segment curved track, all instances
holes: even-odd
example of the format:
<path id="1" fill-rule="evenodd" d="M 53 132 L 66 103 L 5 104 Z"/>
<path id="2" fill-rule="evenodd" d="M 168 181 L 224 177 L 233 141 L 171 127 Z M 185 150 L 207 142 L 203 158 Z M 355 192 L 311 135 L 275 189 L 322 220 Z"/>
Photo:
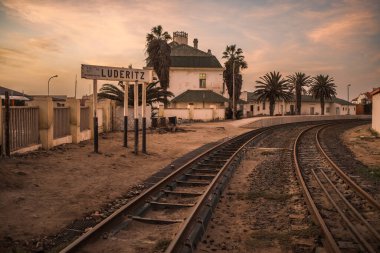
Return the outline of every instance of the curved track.
<path id="1" fill-rule="evenodd" d="M 243 155 L 244 147 L 248 145 L 256 138 L 262 134 L 267 129 L 261 129 L 248 132 L 222 143 L 198 156 L 174 171 L 169 175 L 124 206 L 66 247 L 60 252 L 87 252 L 98 251 L 117 252 L 127 247 L 139 251 L 150 249 L 171 252 L 191 252 L 202 235 L 211 216 L 212 210 L 217 203 L 220 195 L 230 176 L 239 163 Z"/>
<path id="2" fill-rule="evenodd" d="M 319 125 L 307 129 L 300 133 L 294 144 L 293 153 L 297 176 L 300 182 L 310 210 L 316 223 L 319 224 L 324 235 L 324 245 L 332 252 L 380 252 L 380 204 L 377 202 L 338 167 L 327 155 L 320 144 L 319 133 L 327 125 Z"/>

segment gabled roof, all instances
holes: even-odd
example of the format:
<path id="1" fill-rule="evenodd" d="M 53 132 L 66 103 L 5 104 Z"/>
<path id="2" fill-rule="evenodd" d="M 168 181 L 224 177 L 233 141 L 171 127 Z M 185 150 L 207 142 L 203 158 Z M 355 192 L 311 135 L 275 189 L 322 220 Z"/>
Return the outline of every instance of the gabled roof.
<path id="1" fill-rule="evenodd" d="M 171 67 L 194 68 L 223 68 L 215 56 L 210 53 L 207 53 L 198 49 L 185 44 L 179 44 L 175 42 L 168 43 L 171 47 Z M 148 63 L 147 67 L 152 67 L 152 63 Z"/>
<path id="2" fill-rule="evenodd" d="M 201 102 L 216 103 L 221 103 L 228 102 L 228 99 L 227 99 L 221 95 L 216 93 L 211 90 L 187 90 L 174 98 L 170 101 L 173 103 L 183 102 L 186 103 Z"/>
<path id="3" fill-rule="evenodd" d="M 5 93 L 6 91 L 8 92 L 11 99 L 20 100 L 29 100 L 32 98 L 29 96 L 25 95 L 25 94 L 8 88 L 1 86 L 0 87 L 0 97 L 3 98 L 5 97 Z"/>

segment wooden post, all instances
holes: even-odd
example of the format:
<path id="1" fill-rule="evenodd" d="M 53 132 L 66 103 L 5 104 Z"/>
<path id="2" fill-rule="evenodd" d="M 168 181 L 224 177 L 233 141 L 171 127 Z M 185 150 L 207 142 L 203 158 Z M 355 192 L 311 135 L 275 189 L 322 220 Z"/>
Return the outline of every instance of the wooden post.
<path id="1" fill-rule="evenodd" d="M 138 153 L 138 137 L 139 133 L 138 116 L 138 81 L 135 81 L 134 88 L 134 118 L 135 136 L 135 140 L 134 151 L 137 156 Z"/>
<path id="2" fill-rule="evenodd" d="M 128 99 L 129 83 L 127 82 L 125 82 L 124 93 L 124 145 L 122 146 L 127 147 L 128 147 L 127 133 L 128 129 Z"/>
<path id="3" fill-rule="evenodd" d="M 142 121 L 142 151 L 143 153 L 147 153 L 146 148 L 146 85 L 148 84 L 144 83 L 142 85 Z"/>
<path id="4" fill-rule="evenodd" d="M 10 106 L 9 93 L 7 90 L 5 93 L 5 155 L 9 157 L 10 157 Z"/>
<path id="5" fill-rule="evenodd" d="M 97 109 L 97 80 L 95 79 L 93 79 L 93 115 L 94 129 L 93 127 L 94 133 L 94 152 L 97 153 L 98 153 L 98 126 Z"/>

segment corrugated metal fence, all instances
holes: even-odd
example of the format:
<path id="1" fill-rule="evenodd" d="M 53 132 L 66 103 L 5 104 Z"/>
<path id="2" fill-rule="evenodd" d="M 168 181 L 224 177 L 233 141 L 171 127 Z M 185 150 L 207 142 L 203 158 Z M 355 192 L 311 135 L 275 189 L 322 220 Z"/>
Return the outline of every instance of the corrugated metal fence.
<path id="1" fill-rule="evenodd" d="M 39 144 L 39 114 L 38 116 L 39 111 L 38 107 L 16 106 L 10 108 L 10 150 L 12 151 L 35 144 Z M 3 114 L 2 123 L 5 124 L 5 109 L 3 106 Z M 3 136 L 5 136 L 5 130 L 3 126 Z"/>
<path id="2" fill-rule="evenodd" d="M 80 131 L 82 131 L 90 129 L 89 120 L 89 115 L 90 111 L 89 107 L 81 107 L 80 110 Z"/>
<path id="3" fill-rule="evenodd" d="M 70 135 L 70 108 L 66 107 L 58 107 L 54 108 L 54 122 L 53 135 L 54 139 L 60 138 L 63 137 Z"/>

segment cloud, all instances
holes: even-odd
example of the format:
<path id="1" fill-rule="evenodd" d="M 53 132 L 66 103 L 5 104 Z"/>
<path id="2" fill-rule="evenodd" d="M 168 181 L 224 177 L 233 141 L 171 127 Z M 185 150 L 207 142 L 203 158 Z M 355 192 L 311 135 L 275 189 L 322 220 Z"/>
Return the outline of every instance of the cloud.
<path id="1" fill-rule="evenodd" d="M 361 37 L 374 35 L 379 32 L 379 27 L 373 13 L 369 11 L 359 12 L 346 15 L 342 16 L 337 19 L 316 28 L 307 35 L 310 40 L 315 43 L 320 43 L 332 46 L 336 48 L 347 48 L 359 38 L 357 37 Z"/>

